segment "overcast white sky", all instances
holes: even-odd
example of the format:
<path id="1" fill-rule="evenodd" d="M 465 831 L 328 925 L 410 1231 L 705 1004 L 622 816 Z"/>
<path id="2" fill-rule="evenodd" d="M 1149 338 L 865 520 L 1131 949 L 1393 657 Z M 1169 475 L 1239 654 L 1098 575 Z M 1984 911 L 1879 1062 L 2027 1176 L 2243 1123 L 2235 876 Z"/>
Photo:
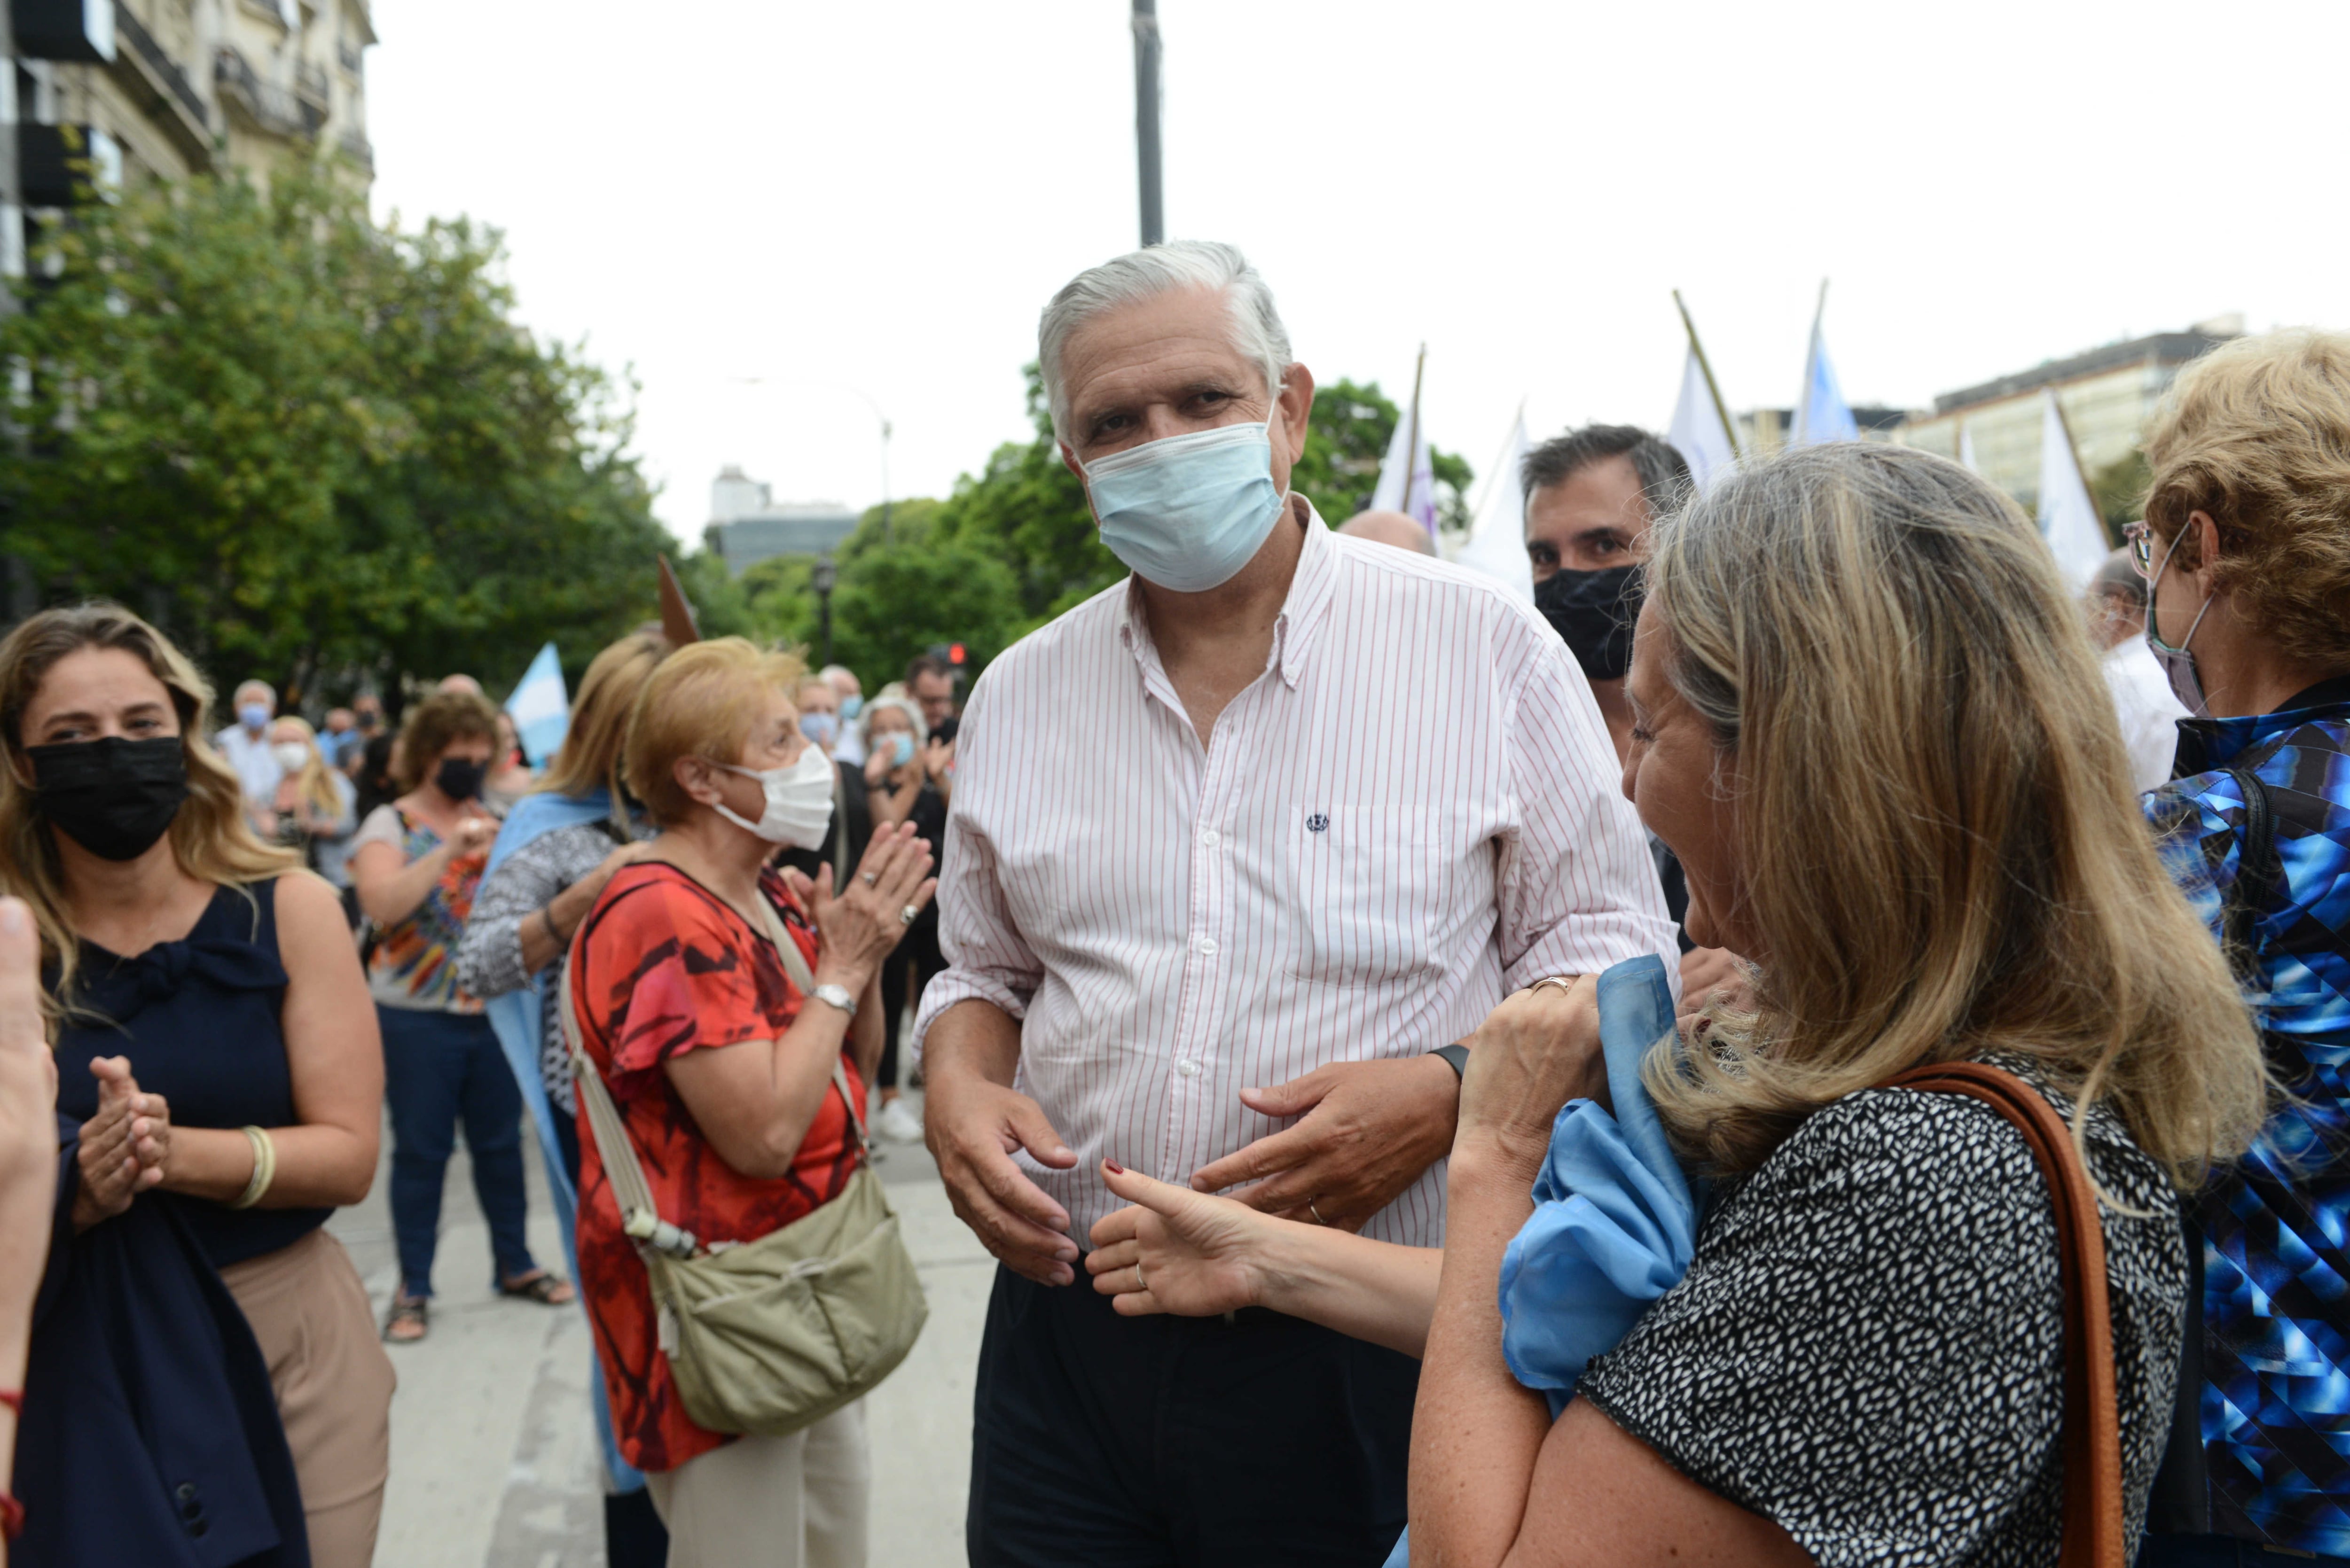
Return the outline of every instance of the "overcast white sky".
<path id="1" fill-rule="evenodd" d="M 1831 276 L 1826 337 L 1849 398 L 1900 405 L 2102 342 L 2241 309 L 2252 324 L 2350 325 L 2350 207 L 2341 184 L 2340 62 L 2350 56 L 2350 5 L 2286 2 L 1562 5 L 1548 0 L 1160 0 L 1169 232 L 1241 244 L 1273 284 L 1301 358 L 1326 382 L 1346 375 L 1408 391 L 1416 345 L 1429 344 L 1425 416 L 1433 439 L 1486 471 L 1522 397 L 1535 436 L 1594 417 L 1663 424 L 1679 380 L 1682 337 L 1668 291 L 1682 288 L 1733 406 L 1791 401 L 1819 279 Z M 889 478 L 895 495 L 941 494 L 1002 441 L 1025 438 L 1019 378 L 1043 301 L 1070 274 L 1137 241 L 1131 48 L 1126 0 L 378 0 L 368 79 L 379 213 L 468 214 L 504 229 L 525 321 L 639 378 L 638 446 L 672 530 L 698 540 L 719 465 L 739 462 L 785 500 L 878 501 L 882 477 L 871 398 L 896 424 Z"/>

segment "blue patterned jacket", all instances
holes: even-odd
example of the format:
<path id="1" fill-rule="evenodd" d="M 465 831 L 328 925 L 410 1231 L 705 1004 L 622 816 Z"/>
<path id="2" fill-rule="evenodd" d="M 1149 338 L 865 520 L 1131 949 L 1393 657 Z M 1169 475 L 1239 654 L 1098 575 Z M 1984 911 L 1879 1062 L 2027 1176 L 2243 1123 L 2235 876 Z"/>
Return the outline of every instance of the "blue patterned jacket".
<path id="1" fill-rule="evenodd" d="M 2350 677 L 2312 687 L 2273 714 L 2184 722 L 2173 782 L 2144 797 L 2172 875 L 2218 935 L 2231 900 L 2249 897 L 2251 996 L 2270 1064 L 2294 1098 L 2272 1116 L 2254 1151 L 2192 1204 L 2203 1235 L 2200 1343 L 2188 1345 L 2187 1376 L 2199 1365 L 2199 1446 L 2175 1438 L 2157 1504 L 2157 1527 L 2199 1530 L 2331 1556 L 2350 1556 Z M 2233 771 L 2249 772 L 2265 786 L 2276 835 L 2272 885 L 2242 888 L 2245 791 Z"/>

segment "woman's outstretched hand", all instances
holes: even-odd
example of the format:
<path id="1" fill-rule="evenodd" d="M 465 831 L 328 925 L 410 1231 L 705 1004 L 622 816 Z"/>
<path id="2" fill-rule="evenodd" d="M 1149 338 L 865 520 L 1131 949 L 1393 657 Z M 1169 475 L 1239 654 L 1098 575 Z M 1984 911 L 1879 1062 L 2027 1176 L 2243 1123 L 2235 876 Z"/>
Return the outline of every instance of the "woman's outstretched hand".
<path id="1" fill-rule="evenodd" d="M 1556 1114 L 1568 1100 L 1580 1097 L 1607 1104 L 1606 1064 L 1600 1044 L 1596 978 L 1585 975 L 1567 987 L 1543 984 L 1503 999 L 1471 1037 L 1469 1062 L 1461 1087 L 1455 1151 L 1472 1145 L 1489 1148 L 1532 1172 L 1544 1157 Z"/>
<path id="2" fill-rule="evenodd" d="M 1262 1303 L 1278 1228 L 1296 1223 L 1271 1217 L 1233 1199 L 1201 1193 L 1144 1177 L 1105 1160 L 1102 1168 L 1107 1186 L 1132 1205 L 1099 1220 L 1089 1233 L 1095 1249 L 1085 1259 L 1097 1293 L 1113 1297 L 1114 1311 L 1130 1316 L 1161 1313 L 1190 1316 L 1211 1315 Z"/>

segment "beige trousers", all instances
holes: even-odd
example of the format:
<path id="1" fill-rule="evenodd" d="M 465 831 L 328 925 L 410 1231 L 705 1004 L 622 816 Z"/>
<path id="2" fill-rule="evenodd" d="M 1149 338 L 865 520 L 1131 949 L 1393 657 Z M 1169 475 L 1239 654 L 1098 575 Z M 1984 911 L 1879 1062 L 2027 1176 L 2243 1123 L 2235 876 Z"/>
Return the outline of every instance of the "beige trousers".
<path id="1" fill-rule="evenodd" d="M 368 1568 L 372 1559 L 389 1469 L 389 1411 L 396 1376 L 377 1335 L 369 1302 L 345 1250 L 321 1229 L 278 1251 L 222 1269 L 221 1277 L 243 1310 L 266 1362 L 300 1488 L 314 1568 Z"/>
<path id="2" fill-rule="evenodd" d="M 667 1568 L 866 1568 L 870 1467 L 862 1399 L 799 1432 L 785 1438 L 743 1437 L 666 1472 L 647 1475 L 649 1491 L 671 1535 Z"/>

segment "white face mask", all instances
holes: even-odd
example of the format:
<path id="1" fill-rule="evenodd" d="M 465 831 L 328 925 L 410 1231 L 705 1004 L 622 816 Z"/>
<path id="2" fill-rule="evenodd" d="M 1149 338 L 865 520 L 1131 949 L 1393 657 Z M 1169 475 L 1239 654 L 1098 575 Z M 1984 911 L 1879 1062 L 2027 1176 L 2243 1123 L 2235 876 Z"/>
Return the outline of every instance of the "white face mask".
<path id="1" fill-rule="evenodd" d="M 311 753 L 310 746 L 302 742 L 279 742 L 273 745 L 272 750 L 283 771 L 288 774 L 298 774 L 305 768 Z"/>
<path id="2" fill-rule="evenodd" d="M 819 746 L 808 744 L 795 765 L 763 771 L 724 763 L 728 770 L 759 780 L 764 792 L 765 806 L 758 822 L 749 822 L 720 802 L 712 807 L 722 817 L 768 842 L 814 851 L 821 846 L 831 822 L 835 780 L 832 761 Z"/>

